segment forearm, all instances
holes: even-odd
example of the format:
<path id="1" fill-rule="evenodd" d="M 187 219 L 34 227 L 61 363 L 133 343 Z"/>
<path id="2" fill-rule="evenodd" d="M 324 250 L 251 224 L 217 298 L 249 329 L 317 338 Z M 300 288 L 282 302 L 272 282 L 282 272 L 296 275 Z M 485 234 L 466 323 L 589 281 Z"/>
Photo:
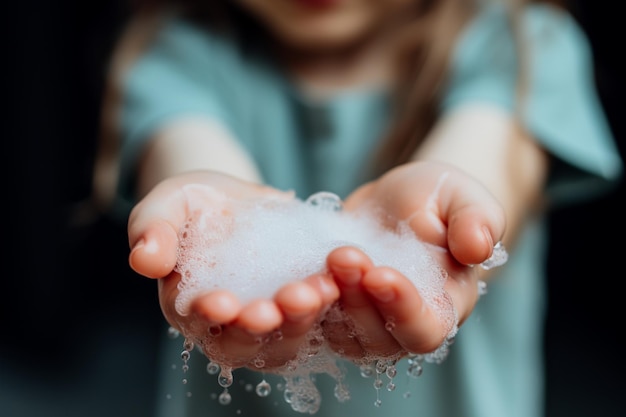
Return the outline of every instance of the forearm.
<path id="1" fill-rule="evenodd" d="M 227 130 L 217 123 L 198 118 L 180 120 L 169 124 L 159 131 L 150 139 L 138 165 L 137 185 L 138 197 L 142 197 L 158 183 L 167 178 L 185 172 L 197 170 L 210 170 L 227 174 L 243 180 L 257 183 L 261 183 L 261 176 L 253 161 L 243 148 Z"/>

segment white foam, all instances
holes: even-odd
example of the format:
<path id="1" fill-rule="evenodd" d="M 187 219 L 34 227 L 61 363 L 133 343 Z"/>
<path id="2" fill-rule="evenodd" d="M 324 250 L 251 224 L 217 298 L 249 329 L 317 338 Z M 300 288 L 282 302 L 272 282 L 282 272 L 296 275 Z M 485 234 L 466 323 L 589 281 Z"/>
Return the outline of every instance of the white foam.
<path id="1" fill-rule="evenodd" d="M 316 199 L 305 201 L 296 198 L 289 200 L 270 198 L 243 201 L 231 199 L 207 186 L 193 185 L 186 189 L 191 216 L 181 231 L 177 265 L 176 269 L 182 276 L 179 286 L 180 293 L 176 301 L 176 310 L 183 315 L 188 314 L 191 301 L 198 295 L 218 288 L 230 290 L 244 302 L 257 298 L 271 298 L 278 289 L 288 282 L 301 279 L 325 269 L 326 256 L 335 248 L 348 245 L 358 247 L 370 256 L 375 265 L 393 267 L 411 279 L 427 302 L 435 308 L 442 308 L 433 301 L 442 296 L 445 273 L 430 256 L 425 246 L 406 225 L 401 224 L 398 230 L 392 231 L 381 227 L 370 212 L 352 213 L 333 209 L 333 204 L 310 204 Z M 323 193 L 326 200 L 329 193 Z"/>

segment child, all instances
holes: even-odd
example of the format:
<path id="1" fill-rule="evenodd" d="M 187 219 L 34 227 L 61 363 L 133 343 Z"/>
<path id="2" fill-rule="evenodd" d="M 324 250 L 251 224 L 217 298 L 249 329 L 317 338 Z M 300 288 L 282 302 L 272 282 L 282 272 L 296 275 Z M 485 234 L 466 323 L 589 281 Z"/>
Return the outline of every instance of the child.
<path id="1" fill-rule="evenodd" d="M 183 347 L 191 353 L 188 372 L 165 371 L 160 415 L 297 415 L 284 400 L 272 401 L 245 391 L 281 369 L 308 343 L 307 336 L 319 324 L 325 343 L 347 362 L 346 380 L 352 399 L 341 402 L 332 397 L 333 381 L 318 377 L 322 403 L 315 401 L 315 391 L 306 391 L 315 407 L 294 409 L 322 415 L 541 416 L 543 407 L 541 341 L 544 296 L 545 210 L 548 205 L 561 204 L 606 188 L 619 177 L 622 167 L 593 89 L 587 41 L 571 17 L 554 5 L 496 1 L 441 1 L 242 0 L 218 5 L 189 2 L 148 3 L 130 27 L 117 52 L 107 118 L 109 128 L 95 181 L 103 202 L 116 197 L 115 209 L 129 218 L 130 266 L 141 275 L 158 279 L 161 308 L 168 322 L 191 340 L 201 341 L 205 333 L 217 328 L 210 356 L 224 368 L 251 368 L 262 373 L 234 372 L 235 384 L 211 376 L 190 344 Z M 199 185 L 233 202 L 267 197 L 283 201 L 325 190 L 341 196 L 348 214 L 365 210 L 382 213 L 381 222 L 390 229 L 406 221 L 447 273 L 443 305 L 451 314 L 439 314 L 399 271 L 375 264 L 365 251 L 348 245 L 329 252 L 324 272 L 294 278 L 269 298 L 243 301 L 226 287 L 207 292 L 190 301 L 190 314 L 183 315 L 175 307 L 181 278 L 176 269 L 180 230 L 191 215 L 185 191 Z M 446 360 L 426 368 L 424 376 L 401 389 L 411 395 L 377 389 L 350 364 L 362 365 L 366 358 L 389 358 L 401 368 L 408 362 L 396 360 L 411 353 L 428 354 L 449 343 L 458 326 L 458 334 Z M 501 240 L 512 255 L 505 266 L 487 271 L 471 266 L 488 260 Z M 164 354 L 164 362 L 175 362 L 184 345 L 178 338 Z M 325 313 L 339 306 L 347 322 L 325 320 Z M 488 281 L 489 294 L 479 300 L 479 282 Z M 114 159 L 115 139 L 121 139 L 120 160 Z M 283 340 L 262 339 L 279 331 Z M 387 327 L 389 316 L 395 318 L 393 331 Z M 208 198 L 208 207 L 225 201 Z"/>

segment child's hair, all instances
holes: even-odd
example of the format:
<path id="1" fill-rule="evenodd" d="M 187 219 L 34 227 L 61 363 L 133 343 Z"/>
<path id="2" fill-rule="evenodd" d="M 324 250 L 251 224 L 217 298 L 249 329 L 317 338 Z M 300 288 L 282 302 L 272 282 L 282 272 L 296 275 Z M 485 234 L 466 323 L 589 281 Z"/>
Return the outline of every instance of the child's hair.
<path id="1" fill-rule="evenodd" d="M 441 92 L 447 80 L 449 61 L 457 36 L 476 11 L 481 2 L 490 0 L 417 0 L 415 6 L 415 22 L 409 27 L 397 57 L 397 77 L 394 113 L 395 117 L 370 167 L 369 176 L 379 174 L 394 166 L 407 162 L 434 124 L 438 116 Z M 191 19 L 210 25 L 216 30 L 225 31 L 241 40 L 243 47 L 258 44 L 259 39 L 271 40 L 270 34 L 248 13 L 232 1 L 180 0 L 132 0 L 131 6 L 136 12 L 136 18 L 132 20 L 114 56 L 103 116 L 103 150 L 95 176 L 96 189 L 104 185 L 110 196 L 115 176 L 111 174 L 116 168 L 111 166 L 112 158 L 105 155 L 114 153 L 116 141 L 111 118 L 119 94 L 115 87 L 125 68 L 148 41 L 159 26 L 159 12 L 165 7 L 175 7 Z M 520 65 L 518 73 L 518 92 L 523 93 L 525 59 L 523 46 L 519 39 L 519 8 L 534 0 L 498 0 L 507 6 L 511 30 L 515 38 Z M 561 0 L 544 0 L 541 2 L 563 5 Z"/>

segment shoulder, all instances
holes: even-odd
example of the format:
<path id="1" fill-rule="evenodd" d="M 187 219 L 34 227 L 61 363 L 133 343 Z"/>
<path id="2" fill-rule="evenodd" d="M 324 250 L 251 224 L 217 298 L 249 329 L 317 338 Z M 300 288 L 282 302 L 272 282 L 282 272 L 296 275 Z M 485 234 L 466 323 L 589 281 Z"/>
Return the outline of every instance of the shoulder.
<path id="1" fill-rule="evenodd" d="M 583 182 L 594 178 L 594 186 L 605 185 L 620 175 L 621 165 L 612 134 L 595 88 L 595 83 L 592 51 L 587 36 L 572 15 L 566 11 L 546 4 L 532 4 L 524 8 L 515 31 L 502 0 L 484 0 L 486 5 L 461 34 L 452 56 L 449 82 L 442 101 L 444 111 L 466 104 L 479 102 L 494 105 L 512 114 L 522 106 L 522 122 L 525 128 L 565 168 L 553 171 L 550 186 L 554 200 L 565 200 L 565 194 L 572 195 L 579 191 Z M 523 101 L 518 100 L 519 74 L 525 77 Z M 554 191 L 557 184 L 560 192 Z"/>
<path id="2" fill-rule="evenodd" d="M 152 39 L 135 59 L 122 81 L 122 88 L 127 104 L 126 110 L 142 110 L 171 114 L 181 111 L 197 111 L 214 113 L 215 108 L 238 108 L 246 102 L 245 97 L 252 88 L 259 88 L 268 83 L 274 73 L 267 63 L 260 58 L 249 53 L 233 37 L 215 30 L 208 26 L 193 22 L 176 15 L 164 19 Z"/>
<path id="3" fill-rule="evenodd" d="M 181 67 L 199 68 L 214 67 L 217 63 L 221 66 L 235 65 L 241 58 L 236 43 L 229 37 L 212 29 L 190 21 L 178 16 L 167 16 L 162 22 L 152 41 L 138 58 L 137 65 L 155 63 L 173 65 Z"/>
<path id="4" fill-rule="evenodd" d="M 548 4 L 535 3 L 524 7 L 519 18 L 519 31 L 522 37 L 520 41 L 532 59 L 541 59 L 546 58 L 548 54 L 558 54 L 560 59 L 567 58 L 568 62 L 589 60 L 590 56 L 589 44 L 585 34 L 576 21 L 567 11 Z M 457 64 L 478 58 L 482 55 L 483 59 L 508 59 L 514 64 L 517 60 L 517 40 L 506 8 L 501 1 L 491 1 L 484 5 L 462 33 L 455 48 L 454 59 Z"/>
<path id="5" fill-rule="evenodd" d="M 525 7 L 519 17 L 519 30 L 515 31 L 508 12 L 501 1 L 493 0 L 486 3 L 462 32 L 452 52 L 450 69 L 448 94 L 443 103 L 458 101 L 456 97 L 462 95 L 483 95 L 511 109 L 515 101 L 515 91 L 520 71 L 524 71 L 533 88 L 537 93 L 542 88 L 568 88 L 575 83 L 587 83 L 591 76 L 593 62 L 588 41 L 584 33 L 572 16 L 565 11 L 546 4 L 533 4 Z"/>

